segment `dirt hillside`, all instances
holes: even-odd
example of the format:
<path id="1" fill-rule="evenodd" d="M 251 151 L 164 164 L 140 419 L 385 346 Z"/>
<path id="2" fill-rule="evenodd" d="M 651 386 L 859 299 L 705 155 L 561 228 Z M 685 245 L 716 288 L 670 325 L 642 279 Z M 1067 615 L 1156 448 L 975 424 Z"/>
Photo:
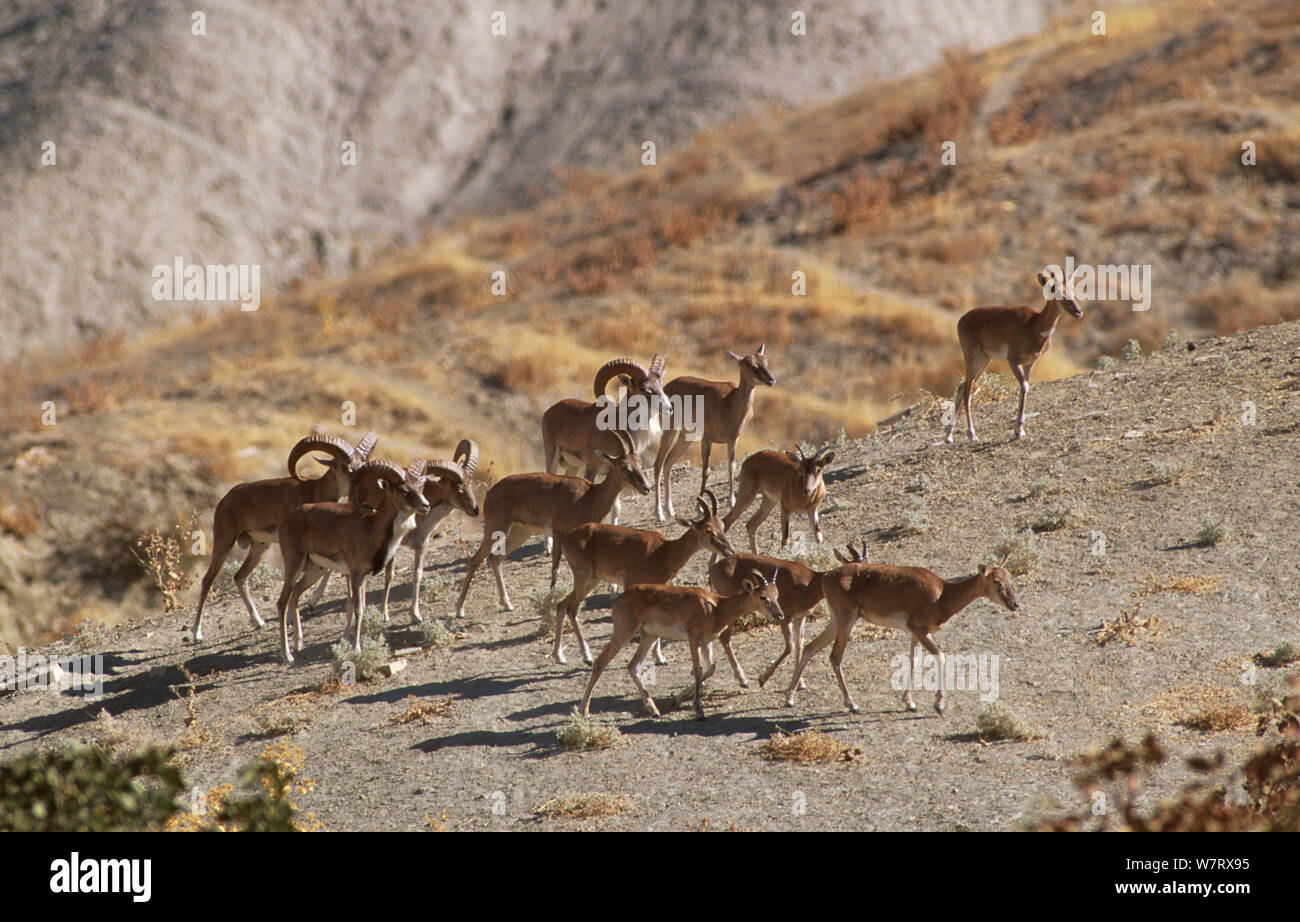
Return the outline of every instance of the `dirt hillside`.
<path id="1" fill-rule="evenodd" d="M 930 711 L 931 692 L 918 693 L 919 713 L 905 713 L 890 682 L 891 659 L 907 646 L 902 635 L 861 631 L 846 656 L 846 673 L 863 714 L 847 714 L 824 657 L 813 663 L 794 709 L 781 705 L 787 665 L 768 688 L 740 691 L 724 665 L 710 682 L 707 722 L 677 710 L 657 720 L 642 717 L 621 657 L 597 686 L 594 721 L 622 732 L 618 745 L 590 753 L 565 750 L 555 740 L 582 691 L 586 669 L 553 665 L 537 629 L 548 563 L 534 542 L 504 568 L 517 610 L 498 611 L 490 576 L 479 575 L 463 622 L 447 619 L 475 524 L 452 521 L 427 567 L 425 609 L 455 631 L 455 640 L 406 657 L 407 668 L 390 678 L 349 686 L 333 686 L 330 648 L 342 631 L 341 601 L 331 601 L 306 622 L 307 650 L 292 669 L 276 663 L 271 632 L 251 632 L 227 578 L 222 580 L 206 645 L 186 641 L 191 609 L 73 635 L 41 651 L 103 654 L 107 676 L 98 703 L 40 691 L 0 700 L 0 754 L 9 755 L 79 737 L 124 746 L 151 738 L 176 743 L 197 793 L 236 779 L 239 767 L 272 743 L 296 747 L 315 786 L 299 803 L 329 829 L 521 829 L 591 827 L 641 829 L 1008 829 L 1078 806 L 1069 759 L 1089 747 L 1155 730 L 1176 756 L 1219 750 L 1238 757 L 1255 745 L 1253 703 L 1276 691 L 1289 668 L 1251 667 L 1252 655 L 1300 640 L 1296 460 L 1300 444 L 1300 324 L 1292 323 L 1221 338 L 1206 338 L 1031 389 L 1027 440 L 1009 441 L 1015 404 L 1008 395 L 976 404 L 983 443 L 944 445 L 938 405 L 864 438 L 837 443 L 824 518 L 828 548 L 807 548 L 811 560 L 826 561 L 829 546 L 864 537 L 876 561 L 927 566 L 948 577 L 960 576 L 1009 549 L 1021 606 L 1014 614 L 979 600 L 953 619 L 936 638 L 949 654 L 999 657 L 998 704 L 1042 736 L 1021 742 L 989 742 L 977 733 L 976 719 L 990 706 L 975 692 L 953 692 L 944 718 Z M 813 728 L 861 753 L 842 764 L 808 765 L 766 761 L 759 750 L 772 735 Z M 537 809 L 568 793 L 626 796 L 612 816 L 579 820 L 540 817 Z M 422 642 L 407 623 L 409 555 L 403 555 L 387 643 L 396 650 Z M 741 636 L 735 648 L 751 678 L 779 651 L 779 634 L 769 627 Z M 687 682 L 688 651 L 674 642 L 652 689 L 661 702 Z M 597 652 L 609 636 L 608 597 L 597 593 L 585 613 Z M 1166 795 L 1190 777 L 1177 757 L 1153 780 L 1149 797 Z M 264 612 L 280 586 L 268 568 L 256 583 Z M 628 521 L 647 525 L 653 510 L 644 499 L 624 504 Z M 413 701 L 430 709 L 424 719 L 394 723 Z M 683 469 L 676 490 L 684 497 L 697 473 Z M 697 556 L 682 577 L 697 582 L 705 560 Z M 774 528 L 760 534 L 764 550 L 775 550 Z"/>

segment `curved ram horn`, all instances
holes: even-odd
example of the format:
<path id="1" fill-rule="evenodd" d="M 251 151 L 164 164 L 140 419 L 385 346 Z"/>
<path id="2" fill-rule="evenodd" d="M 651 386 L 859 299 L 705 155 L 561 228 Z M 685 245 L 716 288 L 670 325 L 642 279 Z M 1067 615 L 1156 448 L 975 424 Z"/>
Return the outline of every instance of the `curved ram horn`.
<path id="1" fill-rule="evenodd" d="M 468 439 L 462 439 L 456 448 L 453 459 L 460 464 L 463 472 L 463 478 L 466 482 L 472 480 L 479 460 L 479 447 L 475 441 Z"/>
<path id="2" fill-rule="evenodd" d="M 425 459 L 417 458 L 411 462 L 406 471 L 406 481 L 413 488 L 418 490 L 422 484 L 422 482 L 426 475 L 426 470 L 428 463 Z"/>
<path id="3" fill-rule="evenodd" d="M 295 445 L 289 454 L 287 464 L 289 475 L 295 479 L 303 480 L 296 471 L 298 463 L 304 455 L 314 451 L 322 451 L 330 454 L 342 465 L 346 467 L 352 460 L 352 446 L 340 438 L 329 436 L 310 436 L 302 439 Z"/>
<path id="4" fill-rule="evenodd" d="M 464 483 L 467 479 L 463 469 L 458 463 L 436 460 L 427 462 L 425 476 L 438 476 L 456 483 Z"/>
<path id="5" fill-rule="evenodd" d="M 608 361 L 597 371 L 594 381 L 594 393 L 597 398 L 604 396 L 609 380 L 619 374 L 626 374 L 638 385 L 644 385 L 649 375 L 646 368 L 630 358 L 624 357 Z"/>
<path id="6" fill-rule="evenodd" d="M 365 463 L 354 474 L 348 497 L 353 504 L 365 508 L 374 508 L 361 501 L 360 492 L 362 485 L 382 479 L 393 485 L 403 482 L 406 476 L 404 471 L 391 462 L 379 460 L 373 460 Z"/>

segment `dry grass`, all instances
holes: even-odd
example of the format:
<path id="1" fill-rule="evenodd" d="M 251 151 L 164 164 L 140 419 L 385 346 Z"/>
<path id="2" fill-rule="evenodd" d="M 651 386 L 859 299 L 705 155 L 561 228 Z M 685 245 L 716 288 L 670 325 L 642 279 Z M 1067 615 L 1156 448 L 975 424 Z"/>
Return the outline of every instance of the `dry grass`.
<path id="1" fill-rule="evenodd" d="M 619 816 L 633 812 L 635 808 L 631 799 L 623 795 L 615 795 L 603 793 L 568 793 L 559 797 L 548 800 L 536 808 L 535 815 L 540 819 L 550 819 L 568 821 L 578 821 Z"/>
<path id="2" fill-rule="evenodd" d="M 798 764 L 822 764 L 845 763 L 850 764 L 861 761 L 863 753 L 860 748 L 847 745 L 829 736 L 816 728 L 791 735 L 787 735 L 778 731 L 762 744 L 759 751 L 764 758 L 771 761 L 792 762 Z"/>
<path id="3" fill-rule="evenodd" d="M 977 716 L 976 725 L 977 733 L 982 739 L 994 741 L 1010 741 L 1023 742 L 1047 738 L 1046 734 L 1039 730 L 1030 726 L 1022 719 L 1006 708 L 999 705 L 990 705 Z"/>
<path id="4" fill-rule="evenodd" d="M 388 727 L 405 725 L 418 721 L 423 725 L 428 725 L 433 717 L 451 717 L 453 712 L 454 696 L 433 700 L 421 700 L 412 694 L 405 697 L 406 706 L 388 714 L 381 726 Z"/>
<path id="5" fill-rule="evenodd" d="M 1146 596 L 1169 592 L 1192 595 L 1206 595 L 1219 591 L 1222 584 L 1222 577 L 1216 574 L 1204 576 L 1187 574 L 1161 577 L 1149 571 L 1144 571 L 1142 578 L 1144 583 L 1137 589 L 1137 595 Z"/>
<path id="6" fill-rule="evenodd" d="M 1165 690 L 1142 705 L 1143 709 L 1154 712 L 1166 721 L 1202 732 L 1242 731 L 1255 728 L 1257 720 L 1249 707 L 1237 701 L 1238 691 L 1225 686 L 1209 684 L 1202 686 L 1181 686 Z"/>
<path id="7" fill-rule="evenodd" d="M 617 745 L 623 738 L 616 727 L 602 727 L 589 719 L 582 717 L 576 706 L 565 725 L 556 732 L 557 741 L 565 749 L 589 751 L 607 749 Z"/>

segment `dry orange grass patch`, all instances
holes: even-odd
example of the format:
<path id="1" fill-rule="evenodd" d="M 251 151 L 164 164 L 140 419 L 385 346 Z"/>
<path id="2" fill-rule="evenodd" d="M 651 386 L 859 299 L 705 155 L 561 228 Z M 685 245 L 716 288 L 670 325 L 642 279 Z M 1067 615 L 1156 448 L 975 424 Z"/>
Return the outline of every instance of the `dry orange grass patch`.
<path id="1" fill-rule="evenodd" d="M 1138 594 L 1144 596 L 1167 592 L 1195 595 L 1205 595 L 1219 590 L 1223 578 L 1219 575 L 1200 576 L 1196 575 L 1180 575 L 1169 577 L 1160 577 L 1149 571 L 1144 571 L 1144 585 L 1137 590 Z"/>
<path id="2" fill-rule="evenodd" d="M 536 808 L 535 815 L 540 819 L 555 819 L 567 821 L 577 821 L 623 815 L 634 811 L 634 805 L 630 798 L 623 795 L 615 795 L 603 793 L 568 793 L 547 801 Z"/>
<path id="3" fill-rule="evenodd" d="M 385 719 L 382 726 L 386 727 L 406 725 L 418 721 L 423 725 L 428 725 L 432 717 L 451 717 L 455 698 L 451 696 L 431 701 L 421 701 L 412 694 L 405 697 L 406 706 L 390 713 Z"/>
<path id="4" fill-rule="evenodd" d="M 1237 702 L 1235 689 L 1224 686 L 1211 684 L 1203 686 L 1179 686 L 1160 693 L 1142 705 L 1143 709 L 1156 713 L 1164 720 L 1204 733 L 1255 729 L 1257 721 L 1250 708 Z"/>
<path id="5" fill-rule="evenodd" d="M 862 760 L 862 750 L 838 741 L 817 729 L 812 729 L 788 736 L 778 731 L 761 745 L 760 754 L 770 761 L 792 762 L 798 764 L 814 764 L 853 763 Z"/>

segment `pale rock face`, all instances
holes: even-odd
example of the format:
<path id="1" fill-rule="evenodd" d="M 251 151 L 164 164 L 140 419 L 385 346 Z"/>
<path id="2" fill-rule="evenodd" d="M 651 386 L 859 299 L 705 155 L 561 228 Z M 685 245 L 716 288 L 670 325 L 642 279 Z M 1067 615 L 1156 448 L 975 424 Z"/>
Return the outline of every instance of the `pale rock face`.
<path id="1" fill-rule="evenodd" d="M 912 0 L 846 0 L 827 10 L 809 3 L 806 36 L 791 35 L 791 3 L 714 4 L 691 0 L 576 0 L 517 5 L 507 12 L 504 37 L 491 34 L 496 0 L 286 3 L 269 0 L 213 0 L 203 5 L 205 35 L 193 35 L 192 10 L 158 0 L 10 0 L 0 19 L 0 167 L 0 303 L 6 323 L 0 362 L 31 347 L 67 344 L 111 327 L 133 331 L 189 313 L 196 304 L 153 300 L 150 271 L 179 257 L 196 264 L 259 264 L 268 294 L 318 262 L 338 273 L 388 241 L 409 239 L 419 220 L 456 211 L 505 208 L 563 164 L 630 165 L 647 138 L 664 150 L 697 130 L 765 104 L 799 104 L 834 97 L 877 77 L 890 77 L 932 64 L 945 46 L 984 47 L 1041 29 L 1061 0 L 943 0 L 944 13 Z M 355 141 L 355 165 L 343 165 L 343 142 Z M 54 142 L 55 165 L 40 163 L 46 141 Z"/>

